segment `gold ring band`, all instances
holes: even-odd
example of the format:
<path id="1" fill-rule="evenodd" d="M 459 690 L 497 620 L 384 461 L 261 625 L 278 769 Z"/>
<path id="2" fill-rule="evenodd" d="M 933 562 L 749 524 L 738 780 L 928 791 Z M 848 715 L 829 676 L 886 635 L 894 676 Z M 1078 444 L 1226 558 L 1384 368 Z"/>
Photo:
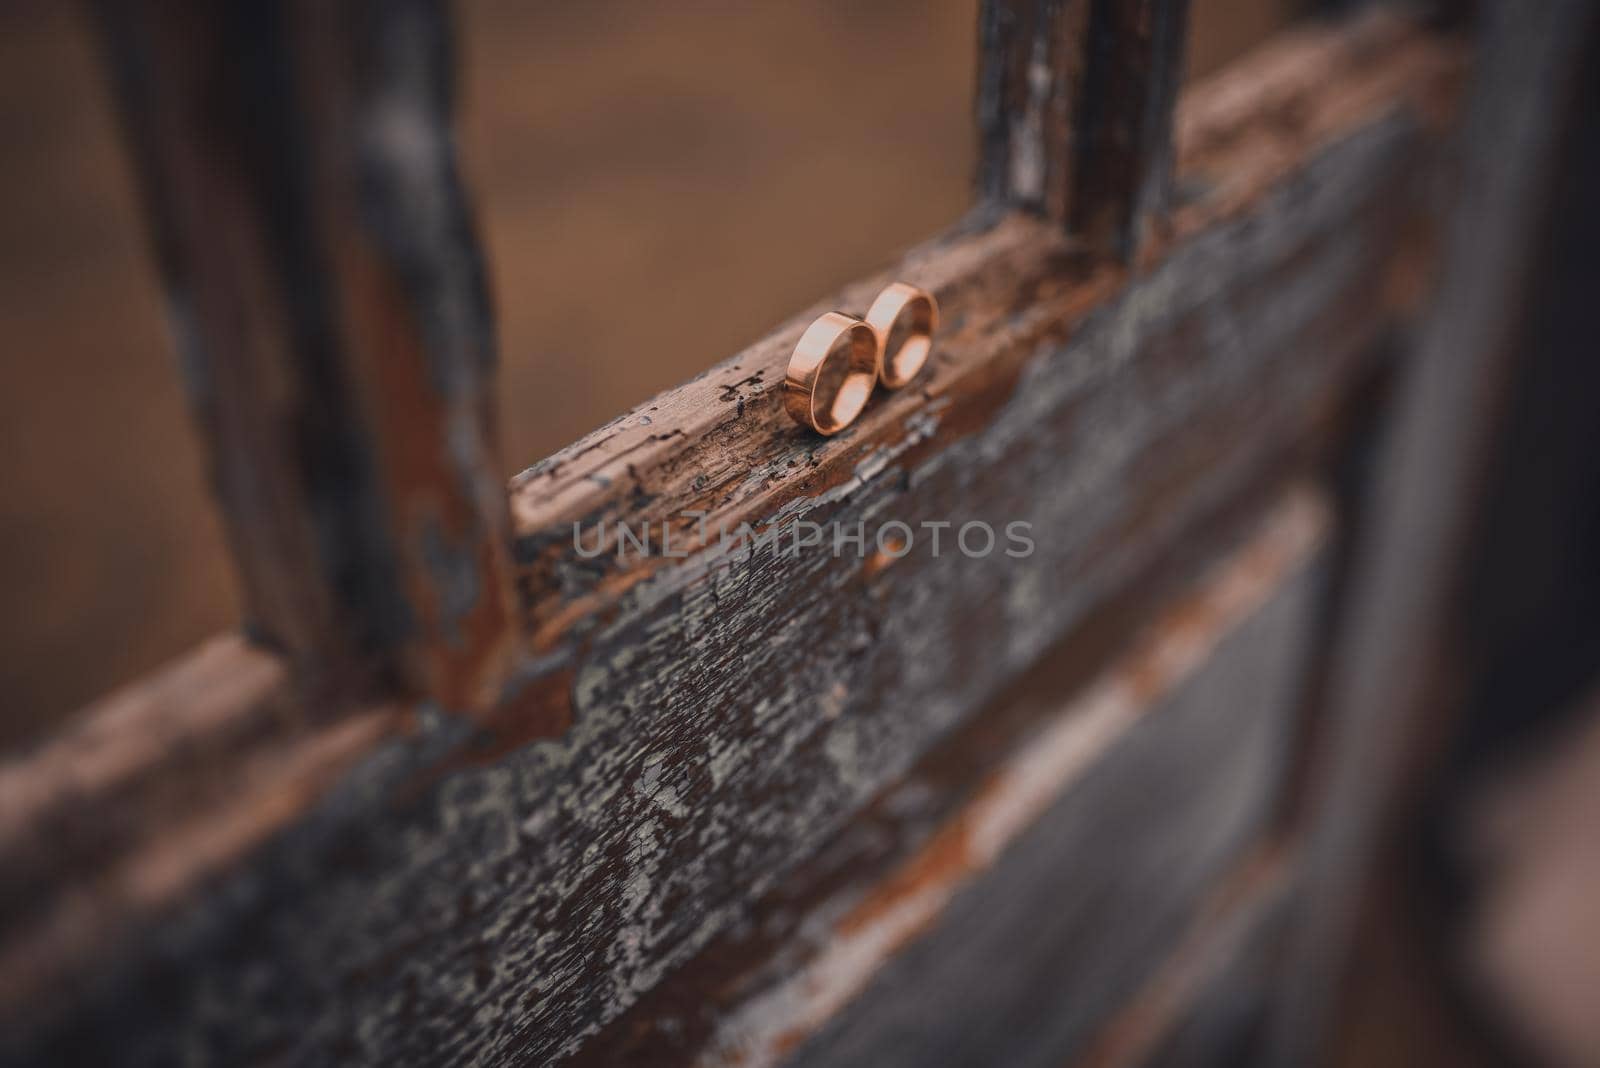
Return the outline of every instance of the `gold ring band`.
<path id="1" fill-rule="evenodd" d="M 876 382 L 879 351 L 878 334 L 863 321 L 839 312 L 829 312 L 816 319 L 800 337 L 789 363 L 783 386 L 784 406 L 793 419 L 825 436 L 842 430 L 860 414 Z"/>
<path id="2" fill-rule="evenodd" d="M 897 389 L 909 383 L 924 365 L 931 351 L 933 335 L 938 326 L 938 306 L 933 296 L 926 291 L 902 282 L 896 282 L 884 288 L 864 318 L 878 336 L 879 347 L 878 379 L 888 388 Z"/>

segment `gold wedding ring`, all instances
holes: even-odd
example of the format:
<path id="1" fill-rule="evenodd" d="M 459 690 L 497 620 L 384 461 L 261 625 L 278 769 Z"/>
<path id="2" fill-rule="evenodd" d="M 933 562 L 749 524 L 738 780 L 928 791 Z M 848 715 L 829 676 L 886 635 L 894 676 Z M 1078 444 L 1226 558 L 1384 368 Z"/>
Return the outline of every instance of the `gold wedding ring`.
<path id="1" fill-rule="evenodd" d="M 868 400 L 878 374 L 879 340 L 875 330 L 859 319 L 837 312 L 829 312 L 816 319 L 801 336 L 790 359 L 783 386 L 784 406 L 794 420 L 824 435 L 832 435 L 850 424 L 858 416 Z"/>
<path id="2" fill-rule="evenodd" d="M 879 356 L 877 377 L 887 388 L 898 389 L 912 380 L 923 366 L 931 351 L 933 335 L 938 325 L 938 308 L 934 297 L 928 291 L 897 281 L 885 288 L 871 306 L 864 320 L 877 334 Z"/>

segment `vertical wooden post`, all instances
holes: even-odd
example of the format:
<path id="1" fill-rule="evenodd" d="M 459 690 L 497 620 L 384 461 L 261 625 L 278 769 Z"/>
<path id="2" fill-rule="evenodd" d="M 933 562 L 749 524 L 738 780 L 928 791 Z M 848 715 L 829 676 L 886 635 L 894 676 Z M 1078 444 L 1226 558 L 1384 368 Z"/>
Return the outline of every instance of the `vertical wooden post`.
<path id="1" fill-rule="evenodd" d="M 455 709 L 488 701 L 513 634 L 507 508 L 492 424 L 494 340 L 482 264 L 457 171 L 450 121 L 452 67 L 448 22 L 438 0 L 294 0 L 257 4 L 102 0 L 98 8 L 151 218 L 188 386 L 242 580 L 250 633 L 289 656 L 307 689 L 316 696 L 430 696 Z"/>
<path id="2" fill-rule="evenodd" d="M 1185 57 L 1188 0 L 985 0 L 980 15 L 980 64 L 976 108 L 980 136 L 979 193 L 988 203 L 1039 213 L 1068 227 L 1096 253 L 1130 262 L 1168 201 L 1172 166 L 1172 118 Z"/>
<path id="3" fill-rule="evenodd" d="M 991 204 L 1035 212 L 1066 226 L 1073 180 L 1073 109 L 1082 89 L 1087 0 L 984 0 L 980 10 L 978 82 L 975 103 L 980 149 L 977 184 L 980 197 Z"/>
<path id="4" fill-rule="evenodd" d="M 1173 162 L 1173 116 L 1185 58 L 1188 0 L 1092 0 L 1084 84 L 1075 121 L 1079 149 L 1070 226 L 1098 252 L 1131 262 L 1152 226 L 1168 206 Z"/>

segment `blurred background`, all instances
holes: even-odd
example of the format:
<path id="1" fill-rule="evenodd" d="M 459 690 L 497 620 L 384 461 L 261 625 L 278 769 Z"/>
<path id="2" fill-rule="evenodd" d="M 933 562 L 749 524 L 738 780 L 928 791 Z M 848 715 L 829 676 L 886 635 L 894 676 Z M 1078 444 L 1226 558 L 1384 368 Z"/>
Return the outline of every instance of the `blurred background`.
<path id="1" fill-rule="evenodd" d="M 967 209 L 974 156 L 971 106 L 977 0 L 761 4 L 460 0 L 460 129 L 499 317 L 501 430 L 507 474 L 533 463 L 634 405 L 727 357 L 797 310 L 945 226 Z M 79 5 L 16 0 L 0 5 L 0 330 L 8 341 L 0 363 L 0 618 L 0 750 L 26 743 L 53 721 L 237 622 L 236 591 L 165 325 L 163 300 L 94 39 Z M 1202 76 L 1286 22 L 1287 0 L 1200 0 L 1192 17 L 1190 76 Z"/>

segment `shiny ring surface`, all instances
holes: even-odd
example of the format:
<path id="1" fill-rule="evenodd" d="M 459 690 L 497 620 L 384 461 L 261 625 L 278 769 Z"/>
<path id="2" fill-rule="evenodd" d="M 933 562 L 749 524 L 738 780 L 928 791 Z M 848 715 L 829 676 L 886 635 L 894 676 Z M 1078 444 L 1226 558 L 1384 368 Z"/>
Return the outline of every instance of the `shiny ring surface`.
<path id="1" fill-rule="evenodd" d="M 854 421 L 866 404 L 876 380 L 879 347 L 877 333 L 862 320 L 837 312 L 829 312 L 816 319 L 801 336 L 790 359 L 783 386 L 784 406 L 793 419 L 825 436 L 835 434 Z"/>
<path id="2" fill-rule="evenodd" d="M 864 319 L 878 335 L 880 356 L 877 378 L 888 388 L 898 389 L 910 382 L 922 368 L 931 352 L 933 335 L 938 326 L 938 308 L 936 300 L 929 292 L 905 283 L 897 282 L 888 286 L 879 294 Z"/>

